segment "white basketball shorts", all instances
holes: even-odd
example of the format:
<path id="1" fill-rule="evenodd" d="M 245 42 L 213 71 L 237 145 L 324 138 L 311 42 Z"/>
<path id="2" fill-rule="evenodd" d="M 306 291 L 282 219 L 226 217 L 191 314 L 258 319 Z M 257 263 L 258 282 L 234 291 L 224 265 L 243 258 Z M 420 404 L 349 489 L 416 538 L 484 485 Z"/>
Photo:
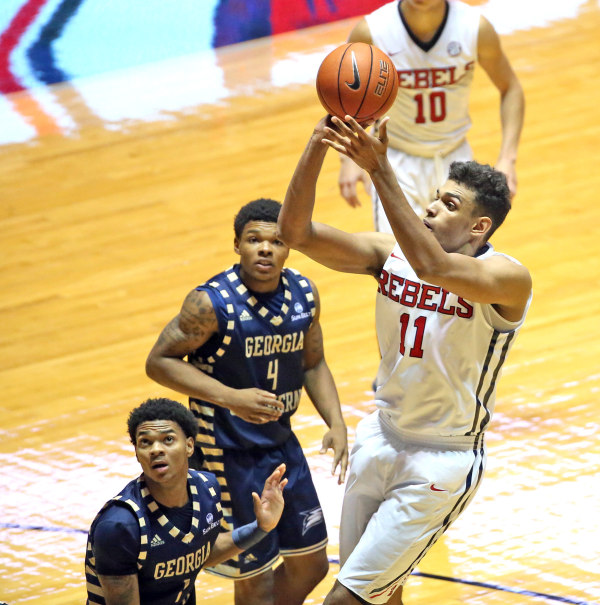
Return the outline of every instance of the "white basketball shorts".
<path id="1" fill-rule="evenodd" d="M 480 445 L 469 450 L 444 449 L 438 446 L 431 447 L 403 442 L 397 435 L 381 422 L 378 410 L 359 423 L 350 459 L 350 470 L 343 503 L 340 527 L 340 572 L 337 579 L 345 587 L 369 603 L 385 603 L 397 588 L 403 584 L 414 568 L 436 541 L 465 508 L 477 490 L 485 468 L 486 454 L 482 438 Z"/>

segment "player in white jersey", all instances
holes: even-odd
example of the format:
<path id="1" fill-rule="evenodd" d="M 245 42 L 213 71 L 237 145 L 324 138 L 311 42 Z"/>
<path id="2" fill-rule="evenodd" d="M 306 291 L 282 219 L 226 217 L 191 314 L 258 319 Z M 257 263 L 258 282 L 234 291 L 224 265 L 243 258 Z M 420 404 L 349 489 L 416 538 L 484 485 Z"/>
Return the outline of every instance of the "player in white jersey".
<path id="1" fill-rule="evenodd" d="M 324 605 L 364 603 L 402 603 L 402 585 L 417 564 L 470 501 L 480 483 L 485 465 L 484 433 L 493 413 L 496 387 L 505 359 L 524 318 L 531 299 L 531 278 L 527 269 L 513 258 L 495 251 L 488 240 L 510 210 L 510 194 L 504 173 L 473 161 L 455 162 L 422 220 L 415 214 L 399 186 L 387 156 L 387 118 L 382 119 L 377 139 L 349 118 L 347 124 L 336 118 L 329 118 L 337 129 L 328 128 L 325 118 L 317 125 L 292 178 L 278 222 L 280 236 L 286 243 L 334 270 L 373 275 L 378 281 L 376 320 L 381 359 L 375 396 L 376 411 L 358 424 L 340 524 L 340 573 Z M 351 158 L 370 175 L 393 229 L 393 234 L 375 232 L 350 234 L 312 221 L 316 184 L 328 145 Z"/>
<path id="2" fill-rule="evenodd" d="M 349 35 L 348 41 L 374 44 L 389 55 L 398 71 L 399 83 L 398 95 L 389 113 L 388 135 L 389 139 L 388 157 L 404 193 L 414 210 L 422 216 L 444 179 L 452 162 L 472 159 L 472 152 L 466 136 L 471 124 L 469 113 L 469 95 L 477 61 L 482 66 L 499 92 L 502 141 L 495 167 L 506 174 L 511 195 L 515 195 L 517 182 L 515 164 L 524 114 L 524 98 L 521 85 L 501 47 L 499 37 L 491 24 L 476 9 L 456 0 L 396 0 L 383 6 L 360 20 Z M 341 194 L 351 206 L 359 205 L 356 183 L 360 180 L 372 191 L 375 230 L 392 233 L 375 189 L 369 186 L 366 174 L 342 154 L 339 181 Z"/>

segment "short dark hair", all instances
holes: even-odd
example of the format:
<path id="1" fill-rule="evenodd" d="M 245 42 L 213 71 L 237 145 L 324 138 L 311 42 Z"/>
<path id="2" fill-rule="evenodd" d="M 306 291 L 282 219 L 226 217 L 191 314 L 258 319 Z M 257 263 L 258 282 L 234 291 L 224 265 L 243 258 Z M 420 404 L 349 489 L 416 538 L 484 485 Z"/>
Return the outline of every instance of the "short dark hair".
<path id="1" fill-rule="evenodd" d="M 194 415 L 189 408 L 178 402 L 167 398 L 152 398 L 147 400 L 130 412 L 127 422 L 128 430 L 131 442 L 135 445 L 136 441 L 136 432 L 139 425 L 144 422 L 155 420 L 167 420 L 175 422 L 180 426 L 186 437 L 192 437 L 195 439 L 198 432 L 198 423 Z"/>
<path id="2" fill-rule="evenodd" d="M 235 217 L 234 222 L 234 232 L 236 237 L 240 238 L 243 230 L 246 224 L 251 221 L 261 221 L 277 223 L 279 214 L 281 207 L 281 203 L 271 199 L 265 198 L 261 198 L 248 203 L 241 208 Z"/>
<path id="3" fill-rule="evenodd" d="M 511 207 L 510 194 L 505 174 L 486 164 L 481 164 L 475 161 L 455 162 L 450 165 L 448 179 L 465 186 L 475 193 L 475 201 L 481 211 L 492 220 L 492 226 L 487 235 L 488 239 L 503 222 Z"/>

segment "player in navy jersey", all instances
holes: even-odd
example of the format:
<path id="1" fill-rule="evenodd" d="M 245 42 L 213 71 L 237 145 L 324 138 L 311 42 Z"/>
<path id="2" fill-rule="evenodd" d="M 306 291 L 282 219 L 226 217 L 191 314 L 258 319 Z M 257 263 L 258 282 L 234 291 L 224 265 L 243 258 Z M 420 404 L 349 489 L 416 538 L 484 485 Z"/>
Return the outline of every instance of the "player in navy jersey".
<path id="1" fill-rule="evenodd" d="M 276 235 L 276 225 L 281 205 L 275 201 L 261 198 L 243 206 L 234 220 L 234 249 L 241 261 L 189 292 L 178 315 L 165 327 L 149 355 L 146 366 L 148 375 L 159 383 L 188 395 L 199 426 L 196 448 L 199 466 L 216 474 L 222 488 L 223 528 L 232 530 L 253 520 L 248 491 L 256 491 L 280 461 L 286 462 L 289 494 L 284 513 L 277 529 L 264 540 L 241 555 L 206 571 L 235 580 L 235 602 L 239 605 L 299 605 L 328 572 L 327 535 L 322 509 L 301 447 L 291 428 L 291 417 L 297 410 L 303 387 L 329 428 L 322 441 L 322 452 L 333 448 L 332 474 L 340 467 L 339 482 L 344 480 L 347 462 L 347 434 L 335 385 L 324 356 L 318 293 L 313 283 L 293 269 L 283 268 L 290 250 Z M 281 555 L 283 562 L 274 568 Z"/>
<path id="2" fill-rule="evenodd" d="M 390 118 L 387 130 L 389 138 L 388 158 L 407 199 L 419 216 L 423 216 L 437 188 L 442 184 L 453 161 L 472 160 L 472 151 L 466 137 L 471 125 L 469 99 L 476 64 L 482 67 L 500 94 L 500 115 L 502 139 L 495 167 L 506 174 L 511 194 L 515 195 L 517 186 L 516 163 L 519 139 L 523 124 L 525 103 L 522 87 L 504 52 L 498 35 L 491 23 L 477 9 L 457 0 L 395 0 L 385 4 L 359 21 L 351 31 L 347 41 L 373 44 L 389 55 L 397 70 L 399 78 L 398 94 L 388 114 Z M 368 185 L 368 175 L 342 153 L 339 181 L 341 193 L 351 207 L 360 205 L 355 186 L 360 179 L 372 193 L 375 230 L 391 233 L 391 228 L 375 189 Z"/>
<path id="3" fill-rule="evenodd" d="M 514 338 L 524 320 L 531 298 L 531 278 L 528 270 L 515 259 L 495 251 L 488 240 L 510 210 L 510 196 L 504 173 L 472 161 L 452 163 L 448 177 L 430 204 L 423 221 L 414 213 L 400 188 L 386 154 L 388 117 L 382 120 L 378 138 L 369 134 L 348 116 L 348 123 L 330 117 L 335 128 L 328 128 L 326 118 L 317 125 L 293 175 L 279 219 L 280 238 L 318 262 L 338 271 L 371 275 L 377 280 L 376 323 L 381 358 L 375 395 L 376 411 L 358 424 L 344 499 L 340 527 L 340 573 L 324 605 L 348 605 L 358 603 L 402 603 L 402 585 L 420 560 L 472 499 L 484 473 L 486 455 L 484 435 L 493 414 L 497 382 Z M 316 184 L 328 146 L 348 156 L 369 173 L 393 228 L 393 235 L 379 232 L 350 234 L 312 221 Z"/>
<path id="4" fill-rule="evenodd" d="M 202 567 L 224 560 L 259 542 L 278 524 L 283 508 L 283 490 L 287 482 L 283 477 L 286 465 L 280 464 L 266 480 L 260 498 L 256 492 L 247 494 L 253 502 L 255 519 L 247 525 L 225 534 L 219 531 L 222 514 L 219 483 L 212 473 L 189 470 L 188 459 L 192 454 L 198 429 L 196 419 L 189 409 L 177 402 L 163 398 L 148 400 L 133 410 L 128 418 L 128 431 L 143 472 L 137 479 L 130 482 L 118 495 L 107 502 L 93 521 L 89 533 L 85 566 L 89 604 L 124 605 L 192 605 L 196 602 L 194 582 Z"/>

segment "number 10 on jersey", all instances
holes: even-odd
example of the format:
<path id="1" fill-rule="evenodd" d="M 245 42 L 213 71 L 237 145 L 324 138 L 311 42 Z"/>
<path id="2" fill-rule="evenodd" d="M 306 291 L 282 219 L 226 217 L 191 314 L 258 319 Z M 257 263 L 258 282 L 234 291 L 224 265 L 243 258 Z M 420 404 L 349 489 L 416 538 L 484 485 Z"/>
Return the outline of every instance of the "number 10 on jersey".
<path id="1" fill-rule="evenodd" d="M 446 94 L 444 90 L 440 90 L 429 93 L 418 93 L 413 97 L 417 107 L 417 114 L 415 120 L 416 124 L 423 124 L 427 122 L 442 122 L 446 117 Z"/>

